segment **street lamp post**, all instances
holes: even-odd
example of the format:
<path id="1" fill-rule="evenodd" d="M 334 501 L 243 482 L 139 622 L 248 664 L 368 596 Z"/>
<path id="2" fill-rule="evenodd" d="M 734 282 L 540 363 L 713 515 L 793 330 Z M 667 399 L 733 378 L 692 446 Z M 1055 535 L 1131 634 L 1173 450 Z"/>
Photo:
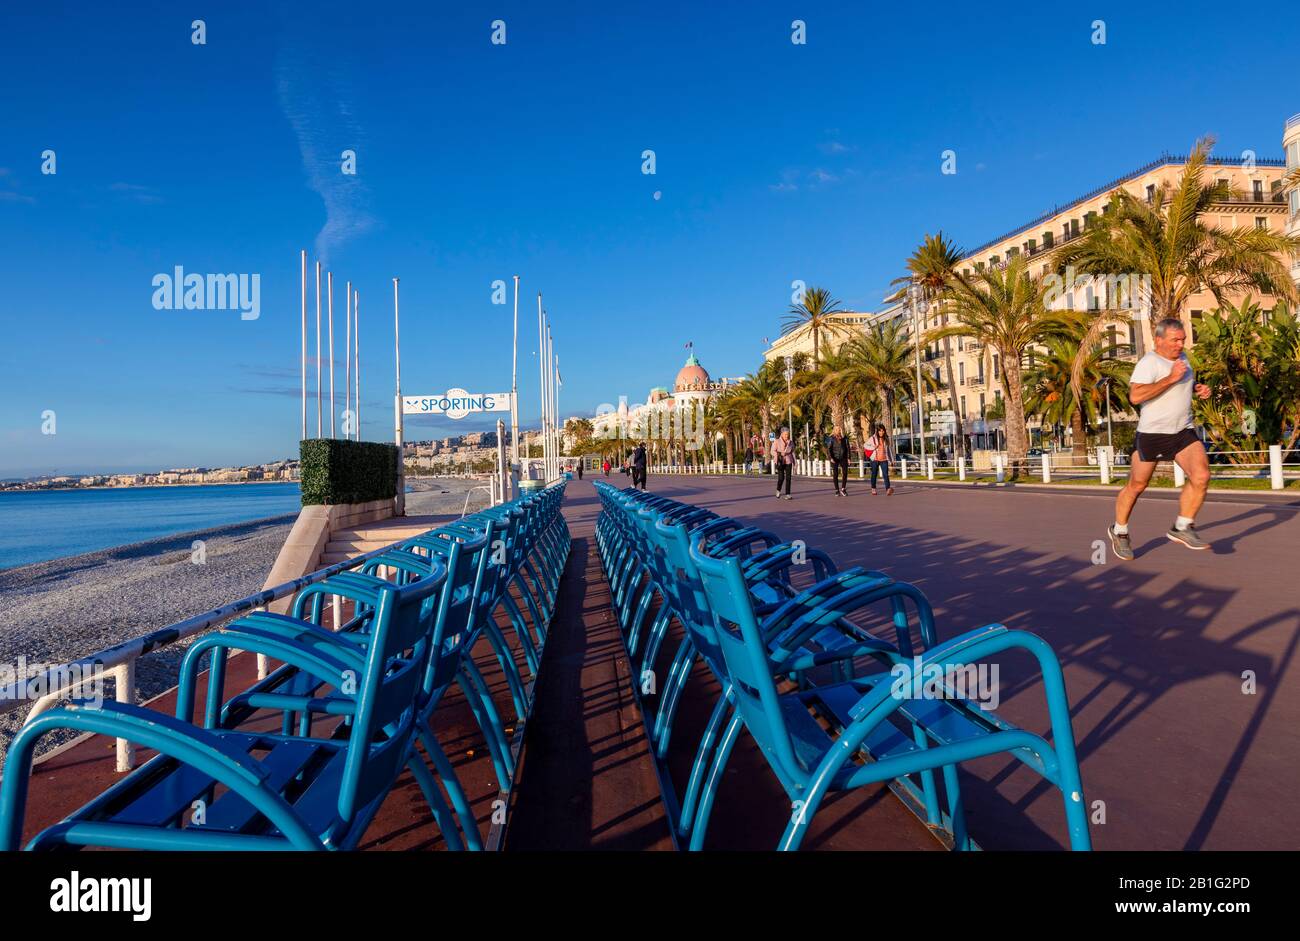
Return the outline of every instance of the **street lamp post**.
<path id="1" fill-rule="evenodd" d="M 919 454 L 921 465 L 924 466 L 925 456 L 924 423 L 920 346 L 921 347 L 920 314 L 924 312 L 926 305 L 924 301 L 920 300 L 921 290 L 920 286 L 914 284 L 909 287 L 908 292 L 913 321 L 916 380 L 916 396 L 917 436 L 919 440 Z"/>
<path id="2" fill-rule="evenodd" d="M 1110 393 L 1112 380 L 1108 377 L 1105 381 L 1107 431 L 1107 442 L 1108 450 L 1113 451 L 1112 432 L 1111 407 Z"/>

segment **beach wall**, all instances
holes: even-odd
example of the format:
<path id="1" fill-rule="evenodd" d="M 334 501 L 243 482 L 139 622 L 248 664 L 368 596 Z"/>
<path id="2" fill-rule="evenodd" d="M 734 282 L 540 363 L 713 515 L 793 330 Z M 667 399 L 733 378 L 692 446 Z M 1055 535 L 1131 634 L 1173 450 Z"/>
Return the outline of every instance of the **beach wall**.
<path id="1" fill-rule="evenodd" d="M 316 505 L 303 507 L 275 561 L 263 588 L 273 587 L 316 570 L 331 533 L 394 517 L 394 501 L 390 498 L 354 504 Z M 291 596 L 268 605 L 268 610 L 278 613 L 288 614 L 293 600 Z"/>

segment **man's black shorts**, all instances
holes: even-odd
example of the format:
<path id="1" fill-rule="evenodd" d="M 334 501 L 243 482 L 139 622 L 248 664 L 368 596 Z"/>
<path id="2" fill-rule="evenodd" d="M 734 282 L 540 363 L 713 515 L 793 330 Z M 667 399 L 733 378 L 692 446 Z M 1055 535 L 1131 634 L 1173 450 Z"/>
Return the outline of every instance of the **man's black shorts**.
<path id="1" fill-rule="evenodd" d="M 1170 434 L 1136 433 L 1136 452 L 1141 460 L 1147 462 L 1157 462 L 1163 460 L 1172 460 L 1175 455 L 1190 444 L 1201 442 L 1193 429 L 1189 428 Z"/>

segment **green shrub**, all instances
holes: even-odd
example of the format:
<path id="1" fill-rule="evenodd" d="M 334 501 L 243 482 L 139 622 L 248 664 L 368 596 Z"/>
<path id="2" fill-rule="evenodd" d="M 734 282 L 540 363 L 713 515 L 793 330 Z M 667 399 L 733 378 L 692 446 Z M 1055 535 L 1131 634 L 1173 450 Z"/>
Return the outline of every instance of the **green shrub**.
<path id="1" fill-rule="evenodd" d="M 398 452 L 396 445 L 335 439 L 307 439 L 300 442 L 301 497 L 303 506 L 348 504 L 393 498 L 396 494 L 396 483 Z"/>

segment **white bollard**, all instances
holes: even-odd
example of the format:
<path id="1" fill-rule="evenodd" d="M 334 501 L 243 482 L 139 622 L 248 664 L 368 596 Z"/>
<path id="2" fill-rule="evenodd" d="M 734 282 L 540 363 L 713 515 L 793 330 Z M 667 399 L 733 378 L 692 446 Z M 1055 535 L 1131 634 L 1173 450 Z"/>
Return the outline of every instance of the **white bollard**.
<path id="1" fill-rule="evenodd" d="M 858 463 L 859 465 L 859 478 L 861 479 L 865 477 L 865 463 L 864 459 L 860 458 Z"/>
<path id="2" fill-rule="evenodd" d="M 114 680 L 114 700 L 119 703 L 135 705 L 135 660 L 131 659 L 111 669 Z M 116 772 L 121 773 L 133 770 L 135 763 L 135 746 L 133 742 L 119 738 L 116 742 Z"/>
<path id="3" fill-rule="evenodd" d="M 934 462 L 933 458 L 927 458 L 927 477 L 930 481 L 934 479 Z"/>
<path id="4" fill-rule="evenodd" d="M 1103 448 L 1097 448 L 1097 455 L 1101 484 L 1106 485 L 1111 484 L 1111 477 L 1110 468 L 1107 451 Z"/>
<path id="5" fill-rule="evenodd" d="M 906 458 L 900 457 L 900 473 L 901 479 L 908 479 L 908 462 Z"/>
<path id="6" fill-rule="evenodd" d="M 1186 477 L 1182 467 L 1175 462 L 1174 469 L 1174 477 L 1175 487 L 1179 488 L 1183 487 L 1186 481 Z"/>
<path id="7" fill-rule="evenodd" d="M 1042 479 L 1044 483 L 1051 483 L 1051 458 L 1050 454 L 1045 452 L 1042 456 Z"/>
<path id="8" fill-rule="evenodd" d="M 959 456 L 957 460 L 958 478 L 961 482 L 966 480 L 966 475 L 965 460 L 964 456 Z"/>
<path id="9" fill-rule="evenodd" d="M 1000 453 L 995 456 L 995 466 L 996 482 L 1001 483 L 1005 483 L 1005 469 L 1003 457 Z"/>
<path id="10" fill-rule="evenodd" d="M 1279 490 L 1284 488 L 1283 466 L 1281 444 L 1269 445 L 1269 458 L 1271 489 Z"/>

